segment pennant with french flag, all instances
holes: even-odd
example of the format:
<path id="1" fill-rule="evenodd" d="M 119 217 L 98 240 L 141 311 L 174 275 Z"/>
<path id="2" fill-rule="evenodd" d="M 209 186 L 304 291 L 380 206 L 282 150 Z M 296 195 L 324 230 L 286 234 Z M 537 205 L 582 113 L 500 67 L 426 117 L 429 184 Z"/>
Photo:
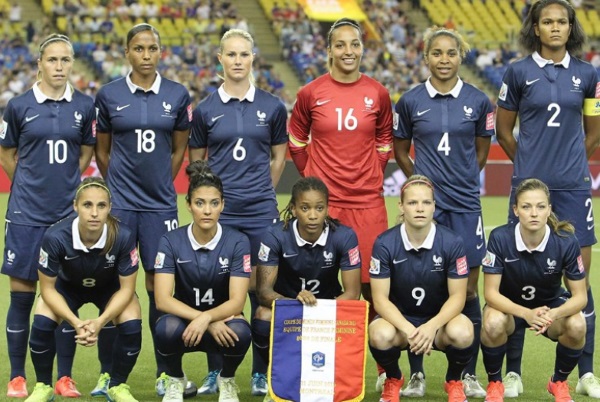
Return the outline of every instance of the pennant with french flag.
<path id="1" fill-rule="evenodd" d="M 362 401 L 365 393 L 365 375 L 367 346 L 368 302 L 360 300 L 333 300 L 319 299 L 316 306 L 305 306 L 296 300 L 278 300 L 273 303 L 271 326 L 270 355 L 270 363 L 268 371 L 269 391 L 272 398 L 277 402 L 339 402 Z"/>

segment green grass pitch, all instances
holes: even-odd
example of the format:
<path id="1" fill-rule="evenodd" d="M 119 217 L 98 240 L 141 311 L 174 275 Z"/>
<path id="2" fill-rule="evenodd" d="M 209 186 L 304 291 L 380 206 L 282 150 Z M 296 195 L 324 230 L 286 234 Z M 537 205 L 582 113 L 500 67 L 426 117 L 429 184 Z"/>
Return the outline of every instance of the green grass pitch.
<path id="1" fill-rule="evenodd" d="M 523 362 L 524 384 L 525 392 L 517 401 L 551 401 L 552 397 L 545 391 L 545 386 L 553 370 L 555 345 L 545 338 L 527 334 Z M 134 395 L 141 401 L 160 401 L 154 392 L 155 366 L 150 335 L 146 322 L 144 322 L 143 347 L 137 364 L 128 381 Z M 83 395 L 80 401 L 93 401 L 89 393 L 96 383 L 99 373 L 96 348 L 78 347 L 74 365 L 73 375 L 79 389 Z M 427 389 L 426 396 L 416 400 L 424 402 L 443 401 L 447 399 L 443 391 L 443 384 L 446 367 L 445 355 L 435 352 L 425 358 L 425 369 L 427 373 Z M 486 232 L 505 222 L 507 210 L 507 200 L 503 197 L 486 197 L 482 199 Z M 237 382 L 240 388 L 240 402 L 261 402 L 263 397 L 251 397 L 250 392 L 251 357 L 249 353 L 237 373 Z M 206 359 L 203 353 L 195 353 L 184 356 L 184 369 L 189 378 L 199 385 L 206 372 Z M 9 400 L 5 396 L 6 386 L 9 376 L 9 367 L 6 346 L 6 338 L 3 334 L 0 339 L 0 401 Z M 380 395 L 374 391 L 376 373 L 374 361 L 369 354 L 366 375 L 366 388 L 365 401 L 377 401 Z M 7 306 L 9 302 L 9 289 L 7 277 L 0 274 L 0 329 L 4 332 Z M 592 283 L 596 291 L 596 299 L 600 301 L 600 274 L 596 273 L 600 264 L 600 246 L 593 248 L 593 270 Z M 138 279 L 138 290 L 145 320 L 147 315 L 147 298 L 141 273 Z M 398 211 L 397 206 L 397 198 L 388 198 L 387 203 L 390 224 L 395 222 Z M 191 218 L 185 207 L 184 198 L 180 196 L 180 220 L 182 224 L 190 222 Z M 35 382 L 34 371 L 28 356 L 27 364 L 28 386 L 30 393 Z M 578 401 L 594 401 L 594 399 L 575 395 L 576 372 L 570 378 L 573 398 Z M 477 372 L 483 384 L 487 385 L 485 373 L 480 353 Z M 95 313 L 93 306 L 85 306 L 80 313 L 82 317 L 90 316 Z M 209 402 L 218 401 L 218 395 L 197 397 L 193 399 Z M 7 200 L 7 194 L 0 194 L 0 203 L 4 214 Z M 409 372 L 405 355 L 401 359 L 401 366 L 407 377 Z M 284 207 L 289 199 L 287 195 L 279 195 L 280 209 Z M 600 211 L 600 199 L 594 199 L 595 211 Z M 4 249 L 4 231 L 0 235 L 0 249 Z M 599 359 L 596 357 L 596 375 L 600 370 Z M 600 330 L 596 335 L 596 344 L 600 345 Z"/>

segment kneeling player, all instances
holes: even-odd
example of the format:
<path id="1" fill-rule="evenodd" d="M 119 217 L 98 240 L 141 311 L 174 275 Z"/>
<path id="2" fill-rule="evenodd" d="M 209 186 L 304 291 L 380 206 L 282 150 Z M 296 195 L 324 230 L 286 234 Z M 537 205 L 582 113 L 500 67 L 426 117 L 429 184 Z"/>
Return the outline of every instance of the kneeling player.
<path id="1" fill-rule="evenodd" d="M 41 294 L 36 309 L 29 341 L 32 359 L 37 378 L 37 384 L 27 402 L 45 402 L 54 400 L 54 391 L 51 385 L 53 363 L 55 352 L 55 329 L 62 320 L 67 321 L 76 331 L 75 342 L 85 346 L 95 346 L 102 328 L 111 320 L 117 325 L 118 333 L 113 352 L 113 363 L 106 397 L 115 402 L 136 402 L 125 383 L 137 360 L 141 347 L 141 310 L 135 291 L 138 263 L 138 257 L 135 241 L 129 229 L 118 222 L 110 213 L 111 206 L 110 192 L 101 178 L 87 178 L 78 187 L 74 203 L 77 216 L 60 221 L 48 229 L 44 235 L 39 261 L 39 275 Z M 85 303 L 94 303 L 102 313 L 96 319 L 80 320 L 75 312 Z"/>
<path id="2" fill-rule="evenodd" d="M 400 205 L 403 223 L 388 230 L 379 236 L 374 244 L 370 268 L 371 284 L 374 306 L 378 316 L 369 326 L 369 341 L 371 352 L 377 363 L 385 369 L 386 377 L 380 402 L 398 402 L 400 390 L 404 381 L 398 362 L 402 349 L 408 349 L 417 355 L 428 354 L 433 348 L 446 353 L 448 364 L 445 387 L 449 401 L 464 402 L 466 398 L 460 378 L 462 372 L 474 354 L 473 345 L 474 334 L 472 322 L 461 312 L 465 303 L 469 271 L 462 239 L 454 232 L 433 222 L 435 206 L 432 182 L 424 176 L 412 175 L 401 188 Z"/>
<path id="3" fill-rule="evenodd" d="M 506 353 L 508 336 L 515 332 L 521 323 L 557 342 L 555 369 L 546 389 L 559 401 L 571 401 L 567 380 L 568 376 L 578 363 L 585 342 L 586 324 L 581 311 L 587 302 L 584 267 L 577 239 L 572 225 L 563 221 L 559 222 L 552 212 L 548 187 L 538 179 L 525 179 L 516 189 L 513 211 L 519 222 L 515 224 L 508 224 L 497 228 L 491 233 L 486 257 L 483 261 L 486 306 L 484 310 L 481 339 L 483 356 L 489 382 L 486 401 L 491 402 L 503 401 L 504 389 L 501 376 L 502 362 Z M 563 277 L 573 297 L 564 300 L 561 284 Z"/>

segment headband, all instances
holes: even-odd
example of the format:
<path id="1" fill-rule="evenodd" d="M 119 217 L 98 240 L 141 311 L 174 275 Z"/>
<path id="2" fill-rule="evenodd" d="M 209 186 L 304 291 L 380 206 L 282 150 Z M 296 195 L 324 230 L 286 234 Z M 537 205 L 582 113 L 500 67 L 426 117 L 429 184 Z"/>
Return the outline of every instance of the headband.
<path id="1" fill-rule="evenodd" d="M 432 191 L 434 190 L 432 184 L 429 182 L 425 180 L 419 179 L 415 179 L 417 180 L 413 180 L 406 183 L 401 187 L 401 194 L 403 194 L 406 188 L 414 184 L 423 184 L 429 187 Z"/>
<path id="2" fill-rule="evenodd" d="M 111 197 L 111 193 L 107 186 L 101 183 L 97 182 L 90 182 L 83 185 L 82 185 L 77 189 L 75 198 L 77 198 L 82 190 L 88 187 L 93 186 L 99 187 L 103 189 L 108 193 L 110 199 Z"/>

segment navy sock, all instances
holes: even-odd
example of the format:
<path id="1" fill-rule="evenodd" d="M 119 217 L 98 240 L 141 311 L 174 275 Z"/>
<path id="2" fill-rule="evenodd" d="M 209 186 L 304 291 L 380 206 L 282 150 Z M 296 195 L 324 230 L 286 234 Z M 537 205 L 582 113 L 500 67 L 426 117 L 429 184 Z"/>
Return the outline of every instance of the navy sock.
<path id="1" fill-rule="evenodd" d="M 56 322 L 42 315 L 34 315 L 34 317 L 29 344 L 31 353 L 31 357 L 36 374 L 37 381 L 52 386 L 52 377 L 53 363 L 56 352 L 55 329 L 58 327 Z"/>
<path id="2" fill-rule="evenodd" d="M 553 381 L 566 381 L 569 375 L 573 370 L 576 366 L 582 354 L 583 349 L 572 349 L 565 346 L 557 342 L 556 351 L 556 358 L 555 363 L 554 374 L 552 378 Z"/>
<path id="3" fill-rule="evenodd" d="M 127 379 L 135 364 L 141 351 L 142 339 L 141 333 L 142 329 L 140 319 L 133 319 L 117 325 L 118 334 L 114 345 L 113 354 L 113 365 L 110 374 L 111 378 L 109 387 L 117 386 L 122 383 L 126 383 Z"/>
<path id="4" fill-rule="evenodd" d="M 482 315 L 479 296 L 477 295 L 474 299 L 466 301 L 465 306 L 462 312 L 465 315 L 473 322 L 474 330 L 473 354 L 471 359 L 465 368 L 464 374 L 476 375 L 476 368 L 480 345 L 480 337 L 481 331 Z"/>
<path id="5" fill-rule="evenodd" d="M 506 372 L 514 372 L 521 375 L 521 364 L 524 344 L 525 332 L 525 327 L 528 325 L 519 325 L 519 321 L 524 321 L 520 318 L 514 317 L 515 321 L 515 331 L 508 337 L 506 353 Z"/>
<path id="6" fill-rule="evenodd" d="M 252 364 L 252 373 L 259 373 L 264 374 L 267 372 L 268 364 L 268 356 L 265 360 L 264 356 L 258 348 L 256 344 L 252 343 L 252 351 L 253 355 Z M 255 291 L 248 292 L 251 308 L 251 317 L 255 317 L 256 311 L 259 307 L 259 303 Z"/>
<path id="7" fill-rule="evenodd" d="M 184 345 L 182 335 L 187 326 L 187 322 L 180 318 L 171 314 L 165 314 L 156 322 L 156 344 L 158 351 L 161 355 L 167 367 L 165 373 L 170 376 L 179 378 L 184 377 L 182 366 L 182 358 L 187 348 Z"/>
<path id="8" fill-rule="evenodd" d="M 10 378 L 12 379 L 18 376 L 26 378 L 25 371 L 25 365 L 27 349 L 27 343 L 29 338 L 30 326 L 30 321 L 29 319 L 35 299 L 35 292 L 20 292 L 10 291 L 10 303 L 7 314 L 6 323 L 6 334 L 8 350 L 8 354 L 11 367 L 11 371 Z"/>
<path id="9" fill-rule="evenodd" d="M 416 373 L 419 372 L 423 373 L 425 379 L 425 375 L 423 363 L 423 355 L 417 355 L 409 351 L 407 352 L 411 375 L 411 376 Z"/>
<path id="10" fill-rule="evenodd" d="M 65 376 L 72 377 L 72 370 L 76 347 L 75 337 L 76 333 L 74 328 L 66 321 L 63 321 L 55 330 L 56 351 L 57 359 L 57 380 Z"/>
<path id="11" fill-rule="evenodd" d="M 402 350 L 398 347 L 393 347 L 386 350 L 382 350 L 369 346 L 372 355 L 375 360 L 385 371 L 388 378 L 393 378 L 402 379 L 402 374 L 398 362 Z"/>
<path id="12" fill-rule="evenodd" d="M 269 321 L 261 320 L 256 318 L 252 320 L 252 332 L 253 348 L 253 352 L 256 351 L 261 354 L 262 359 L 268 364 L 269 360 L 269 350 L 270 334 L 271 330 Z"/>
<path id="13" fill-rule="evenodd" d="M 157 310 L 153 291 L 149 291 L 147 292 L 149 299 L 149 324 L 152 338 L 153 342 L 153 348 L 155 356 L 155 360 L 157 364 L 157 368 L 156 377 L 158 378 L 160 374 L 167 371 L 167 366 L 164 357 L 158 353 L 156 346 L 155 333 L 155 328 L 156 322 L 162 313 Z"/>
<path id="14" fill-rule="evenodd" d="M 483 361 L 488 377 L 489 382 L 502 380 L 502 364 L 505 356 L 507 352 L 507 343 L 497 347 L 488 347 L 482 344 L 481 343 L 481 348 L 483 356 Z"/>
<path id="15" fill-rule="evenodd" d="M 595 324 L 596 316 L 594 306 L 594 301 L 591 286 L 587 291 L 587 295 L 588 299 L 587 304 L 583 310 L 583 312 L 586 322 L 586 340 L 582 355 L 579 360 L 578 367 L 579 377 L 581 377 L 587 373 L 593 373 L 593 356 L 595 345 Z"/>
<path id="16" fill-rule="evenodd" d="M 101 368 L 100 373 L 109 373 L 111 369 L 112 365 L 112 353 L 114 349 L 116 340 L 118 335 L 118 330 L 112 321 L 106 324 L 102 329 L 99 336 L 98 341 L 98 357 L 100 364 Z"/>
<path id="17" fill-rule="evenodd" d="M 461 379 L 461 375 L 465 368 L 472 358 L 474 353 L 474 344 L 472 344 L 465 348 L 460 349 L 450 345 L 447 346 L 445 352 L 448 364 L 446 376 L 446 381 L 458 381 Z"/>
<path id="18" fill-rule="evenodd" d="M 228 327 L 234 331 L 239 339 L 233 347 L 222 348 L 223 352 L 223 369 L 221 372 L 221 377 L 228 378 L 234 377 L 237 369 L 242 362 L 252 342 L 252 338 L 250 326 L 245 319 L 234 319 L 227 323 Z"/>
<path id="19" fill-rule="evenodd" d="M 222 354 L 214 353 L 211 352 L 206 354 L 208 371 L 217 371 L 215 370 L 221 371 L 223 368 L 223 358 Z"/>

